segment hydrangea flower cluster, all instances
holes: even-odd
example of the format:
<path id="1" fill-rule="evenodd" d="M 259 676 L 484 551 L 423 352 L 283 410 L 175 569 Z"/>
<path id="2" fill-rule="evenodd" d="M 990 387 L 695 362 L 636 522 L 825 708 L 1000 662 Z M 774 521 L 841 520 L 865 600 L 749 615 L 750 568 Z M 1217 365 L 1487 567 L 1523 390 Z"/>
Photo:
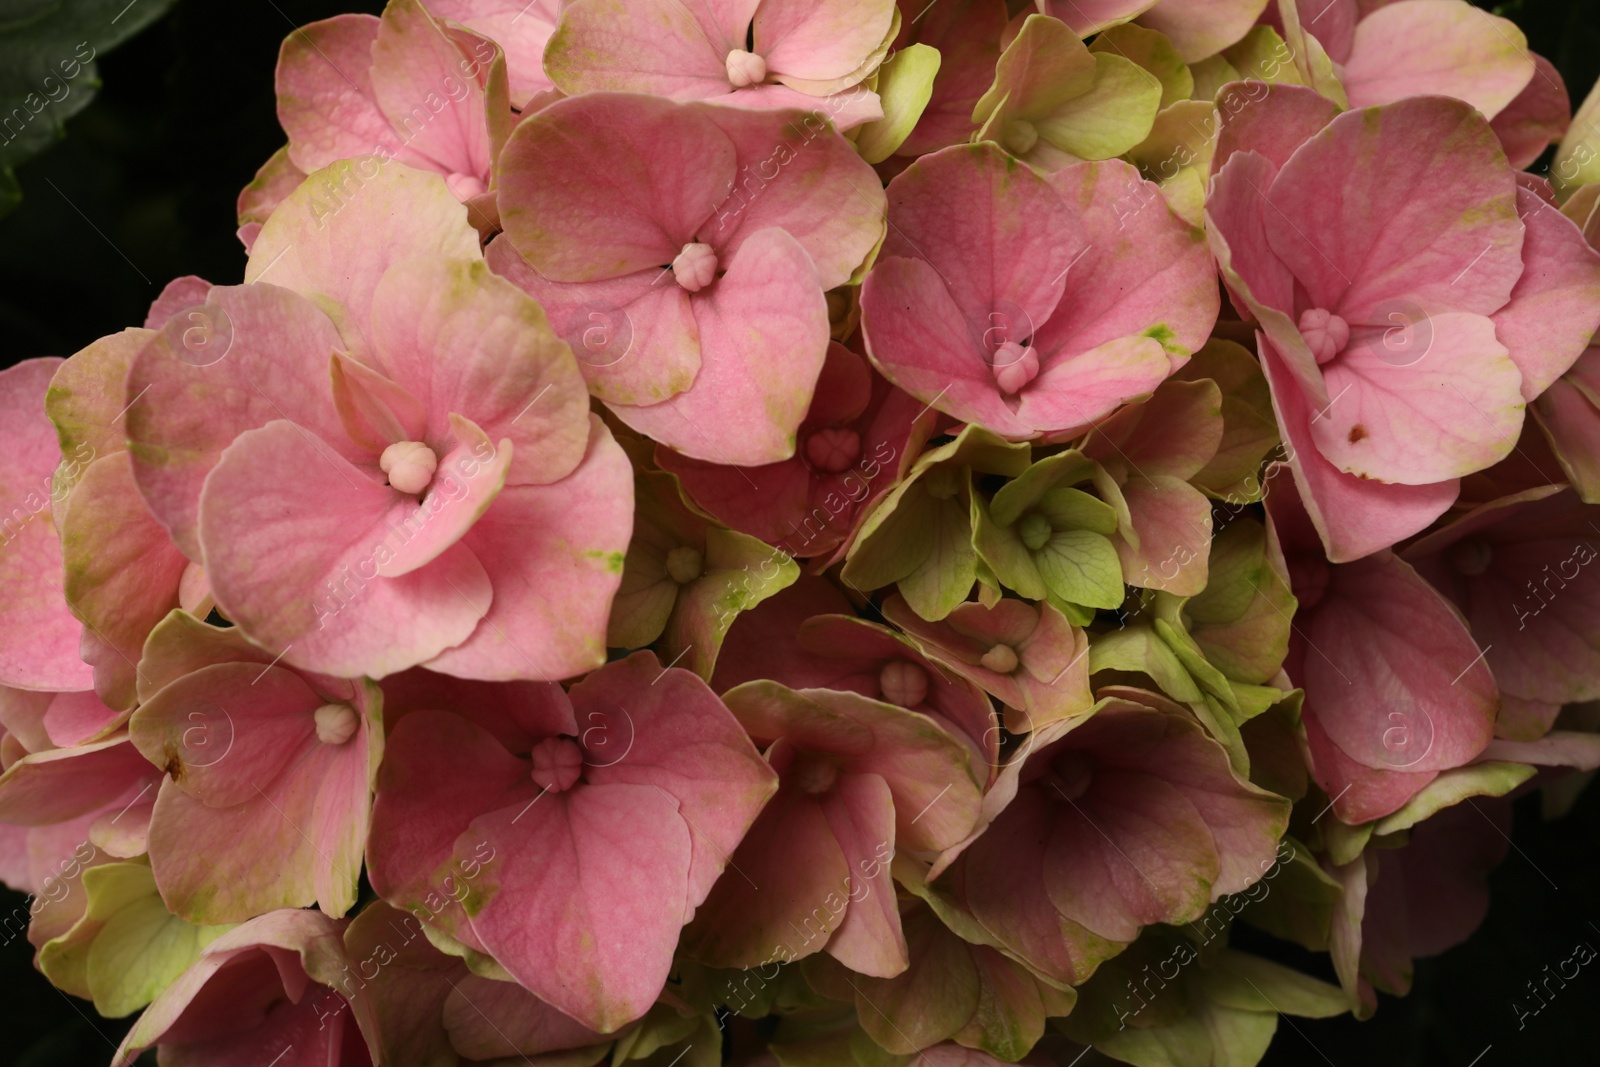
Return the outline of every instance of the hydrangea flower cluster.
<path id="1" fill-rule="evenodd" d="M 271 1065 L 943 1065 L 1074 1062 L 1087 1046 L 1127 1064 L 1255 1064 L 1279 1016 L 1363 1015 L 1482 919 L 1512 794 L 1600 764 L 1600 252 L 1600 101 L 1579 108 L 1513 24 L 1458 0 L 1105 0 L 741 0 L 391 0 L 381 17 L 342 15 L 292 32 L 276 69 L 284 146 L 239 197 L 244 282 L 171 281 L 138 327 L 1 372 L 0 878 L 30 895 L 26 932 L 50 981 L 133 1025 L 116 1060 Z M 1229 945 L 1238 923 L 1330 957 L 1336 984 Z M 1549 178 L 1523 170 L 1559 141 Z"/>

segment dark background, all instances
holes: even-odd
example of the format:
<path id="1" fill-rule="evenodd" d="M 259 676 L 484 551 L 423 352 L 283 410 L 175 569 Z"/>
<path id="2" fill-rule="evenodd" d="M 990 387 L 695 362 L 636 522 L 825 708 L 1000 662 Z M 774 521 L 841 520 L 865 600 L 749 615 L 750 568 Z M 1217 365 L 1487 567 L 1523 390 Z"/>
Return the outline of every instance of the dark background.
<path id="1" fill-rule="evenodd" d="M 5 364 L 40 355 L 69 355 L 98 337 L 142 322 L 148 305 L 171 277 L 194 273 L 222 285 L 241 281 L 245 255 L 234 234 L 236 194 L 284 138 L 276 123 L 272 77 L 279 42 L 294 26 L 349 10 L 380 11 L 381 3 L 359 0 L 180 0 L 168 16 L 99 62 L 104 84 L 94 102 L 67 124 L 67 138 L 16 171 L 24 202 L 0 223 L 0 355 Z M 1580 940 L 1600 949 L 1600 789 L 1590 789 L 1571 814 L 1554 824 L 1541 821 L 1536 795 L 1518 801 L 1512 850 L 1491 879 L 1493 901 L 1488 919 L 1470 941 L 1433 960 L 1419 961 L 1411 997 L 1383 999 L 1376 1018 L 1283 1021 L 1265 1063 L 1271 1067 L 1383 1065 L 1397 1067 L 1504 1067 L 1511 1064 L 1600 1065 L 1600 960 L 1589 966 L 1520 1029 L 1512 1001 L 1527 1000 L 1524 983 L 1569 956 Z M 90 1006 L 57 992 L 31 968 L 31 946 L 19 937 L 0 948 L 0 1063 L 44 1067 L 107 1064 L 129 1022 L 98 1019 Z M 1577 105 L 1600 73 L 1600 10 L 1592 0 L 1519 0 L 1493 9 L 1521 24 L 1533 49 L 1553 60 Z M 0 890 L 0 915 L 25 906 L 20 896 Z M 1248 947 L 1300 963 L 1294 952 L 1252 941 Z"/>

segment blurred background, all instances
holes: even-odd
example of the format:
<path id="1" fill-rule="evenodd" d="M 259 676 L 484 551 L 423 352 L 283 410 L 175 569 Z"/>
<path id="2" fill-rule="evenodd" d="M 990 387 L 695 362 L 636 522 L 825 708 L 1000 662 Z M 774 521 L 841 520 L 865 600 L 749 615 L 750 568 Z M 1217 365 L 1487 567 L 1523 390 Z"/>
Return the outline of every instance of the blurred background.
<path id="1" fill-rule="evenodd" d="M 16 29 L 54 7 L 105 10 L 139 31 L 114 51 L 98 50 L 98 94 L 64 123 L 66 135 L 0 178 L 0 252 L 0 359 L 6 365 L 38 355 L 68 356 L 100 336 L 142 323 L 149 304 L 171 277 L 194 273 L 220 285 L 240 282 L 246 257 L 235 235 L 235 196 L 284 139 L 275 117 L 273 71 L 280 41 L 295 26 L 346 11 L 380 12 L 383 3 L 358 0 L 175 0 L 0 0 L 0 88 L 4 96 L 43 46 Z M 1517 801 L 1509 856 L 1491 877 L 1492 902 L 1487 919 L 1471 940 L 1436 958 L 1418 962 L 1412 996 L 1383 999 L 1373 1020 L 1282 1020 L 1265 1064 L 1274 1067 L 1327 1064 L 1331 1067 L 1504 1067 L 1511 1064 L 1600 1065 L 1600 960 L 1594 961 L 1530 1015 L 1528 987 L 1585 943 L 1600 951 L 1600 789 L 1590 788 L 1565 818 L 1546 823 L 1536 794 Z M 0 938 L 0 1065 L 58 1067 L 107 1064 L 131 1020 L 102 1020 L 88 1004 L 55 991 L 32 967 L 32 948 L 11 926 Z M 1600 6 L 1593 0 L 1520 0 L 1487 7 L 1521 25 L 1532 49 L 1555 62 L 1576 106 L 1600 75 Z M 1331 979 L 1325 960 L 1237 927 L 1235 943 Z M 0 889 L 0 915 L 27 914 L 24 897 Z M 17 162 L 21 140 L 0 150 L 0 167 Z"/>

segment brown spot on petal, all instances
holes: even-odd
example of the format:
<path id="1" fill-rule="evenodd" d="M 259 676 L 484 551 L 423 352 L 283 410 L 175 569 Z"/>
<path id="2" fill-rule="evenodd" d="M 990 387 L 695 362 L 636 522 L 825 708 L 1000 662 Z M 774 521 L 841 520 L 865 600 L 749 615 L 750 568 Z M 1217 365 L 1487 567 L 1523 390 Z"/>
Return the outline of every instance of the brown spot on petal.
<path id="1" fill-rule="evenodd" d="M 1351 427 L 1348 436 L 1348 441 L 1353 444 L 1358 442 L 1367 436 L 1367 432 L 1364 426 L 1359 423 Z"/>
<path id="2" fill-rule="evenodd" d="M 162 773 L 168 776 L 175 782 L 179 782 L 184 778 L 185 768 L 181 757 L 175 749 L 169 745 L 165 749 L 166 760 L 162 768 Z"/>

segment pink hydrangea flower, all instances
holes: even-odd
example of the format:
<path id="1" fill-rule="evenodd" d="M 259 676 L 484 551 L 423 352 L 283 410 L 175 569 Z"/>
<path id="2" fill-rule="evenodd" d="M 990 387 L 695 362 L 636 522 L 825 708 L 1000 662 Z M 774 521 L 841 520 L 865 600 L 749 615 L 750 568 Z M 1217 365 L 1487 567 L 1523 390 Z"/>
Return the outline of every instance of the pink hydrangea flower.
<path id="1" fill-rule="evenodd" d="M 176 611 L 153 630 L 140 663 L 140 706 L 129 722 L 132 743 L 164 776 L 151 820 L 149 850 L 156 883 L 169 910 L 196 924 L 239 922 L 275 908 L 316 905 L 336 919 L 353 907 L 371 808 L 372 786 L 382 748 L 381 697 L 372 682 L 346 681 L 288 669 L 233 628 L 216 628 Z M 275 858 L 269 869 L 260 864 L 264 848 Z"/>
<path id="2" fill-rule="evenodd" d="M 550 685 L 538 700 L 513 700 L 509 714 L 484 713 L 485 726 L 470 718 L 474 687 L 405 715 L 388 739 L 368 849 L 371 882 L 386 900 L 415 914 L 422 907 L 435 925 L 474 951 L 493 956 L 513 977 L 542 1000 L 596 1031 L 608 1032 L 644 1014 L 664 986 L 681 926 L 695 914 L 777 781 L 723 703 L 692 672 L 662 667 L 651 653 L 642 652 L 590 674 L 567 695 Z M 452 901 L 439 886 L 444 873 L 475 860 L 481 869 Z"/>
<path id="3" fill-rule="evenodd" d="M 0 685 L 36 690 L 73 691 L 87 689 L 93 682 L 92 669 L 79 658 L 80 625 L 62 594 L 62 558 L 53 507 L 57 502 L 53 477 L 62 458 L 53 426 L 45 414 L 45 398 L 51 379 L 63 361 L 40 357 L 0 371 L 0 445 L 8 458 L 0 478 Z M 94 458 L 92 450 L 68 458 L 68 463 L 86 463 Z"/>
<path id="4" fill-rule="evenodd" d="M 478 678 L 563 678 L 604 661 L 604 624 L 620 575 L 631 512 L 631 473 L 626 457 L 588 407 L 576 362 L 528 296 L 486 270 L 465 211 L 436 176 L 367 158 L 313 176 L 275 212 L 258 237 L 243 286 L 213 288 L 193 313 L 204 325 L 163 331 L 140 352 L 129 373 L 127 429 L 139 491 L 188 559 L 203 565 L 219 610 L 255 641 L 288 663 L 336 676 L 383 675 L 421 663 Z M 190 331 L 204 329 L 220 347 L 194 351 Z M 325 183 L 344 188 L 347 200 L 324 203 Z"/>
<path id="5" fill-rule="evenodd" d="M 0 689 L 0 762 L 6 769 L 0 777 L 0 881 L 33 897 L 26 910 L 29 941 L 37 948 L 68 931 L 84 912 L 87 897 L 80 880 L 89 867 L 142 855 L 160 774 L 142 759 L 123 733 L 66 747 L 53 747 L 46 730 L 48 715 L 38 715 L 37 694 Z M 70 694 L 74 697 L 93 699 L 93 694 Z M 7 934 L 17 932 L 8 919 Z"/>
<path id="6" fill-rule="evenodd" d="M 1496 723 L 1496 736 L 1523 741 L 1535 740 L 1548 732 L 1563 704 L 1600 699 L 1600 654 L 1589 642 L 1600 629 L 1600 567 L 1591 566 L 1600 554 L 1600 538 L 1592 524 L 1600 520 L 1600 508 L 1583 504 L 1571 490 L 1546 485 L 1484 505 L 1405 548 L 1402 557 L 1462 611 L 1501 692 L 1501 704 Z"/>
<path id="7" fill-rule="evenodd" d="M 823 292 L 846 283 L 882 235 L 883 193 L 869 166 L 822 119 L 790 112 L 762 113 L 620 93 L 597 93 L 559 102 L 520 124 L 501 158 L 507 176 L 498 196 L 505 232 L 488 250 L 490 265 L 538 298 L 558 332 L 573 346 L 590 389 L 627 425 L 692 458 L 726 465 L 755 466 L 789 459 L 829 347 L 829 322 Z"/>
<path id="8" fill-rule="evenodd" d="M 1522 424 L 1524 407 L 1572 364 L 1600 322 L 1600 259 L 1584 246 L 1575 228 L 1536 193 L 1518 184 L 1485 120 L 1464 103 L 1426 96 L 1334 116 L 1335 106 L 1303 87 L 1248 84 L 1257 98 L 1222 120 L 1208 215 L 1211 242 L 1234 300 L 1261 324 L 1261 354 L 1296 479 L 1331 560 L 1354 560 L 1422 530 L 1456 499 L 1459 477 L 1491 465 L 1509 452 Z"/>
<path id="9" fill-rule="evenodd" d="M 419 0 L 390 0 L 381 17 L 350 13 L 304 26 L 285 37 L 276 74 L 279 119 L 289 138 L 287 161 L 306 175 L 344 159 L 372 156 L 440 174 L 458 198 L 465 201 L 490 189 L 492 164 L 512 125 L 504 56 L 492 39 L 435 17 L 455 17 L 450 11 L 426 9 Z"/>
<path id="10" fill-rule="evenodd" d="M 118 1048 L 113 1067 L 129 1067 L 144 1049 L 157 1048 L 161 1059 L 195 1063 L 271 1063 L 291 1067 L 368 1067 L 379 1060 L 371 1034 L 377 1029 L 365 999 L 354 995 L 349 964 L 340 938 L 345 926 L 313 911 L 279 910 L 259 916 L 216 939 L 202 951 L 197 961 L 148 1006 Z"/>
<path id="11" fill-rule="evenodd" d="M 66 453 L 93 457 L 87 466 L 64 464 L 56 483 L 63 496 L 59 522 L 64 571 L 63 596 L 83 625 L 81 656 L 94 667 L 96 693 L 108 704 L 126 713 L 137 701 L 137 666 L 149 631 L 174 608 L 182 606 L 204 615 L 209 611 L 209 587 L 202 568 L 185 557 L 139 495 L 122 419 L 126 409 L 125 382 L 133 360 L 168 320 L 176 317 L 175 331 L 191 330 L 194 324 L 180 314 L 202 302 L 212 286 L 197 277 L 171 281 L 151 307 L 146 329 L 131 328 L 98 340 L 62 363 L 51 382 L 46 408 Z"/>
<path id="12" fill-rule="evenodd" d="M 1494 677 L 1459 612 L 1409 565 L 1387 549 L 1348 563 L 1329 562 L 1292 479 L 1279 465 L 1273 474 L 1266 502 L 1298 604 L 1284 672 L 1305 693 L 1303 715 L 1314 777 L 1331 799 L 1334 815 L 1353 826 L 1394 812 L 1444 770 L 1468 764 L 1478 757 L 1492 738 L 1500 698 Z"/>
<path id="13" fill-rule="evenodd" d="M 856 692 L 817 688 L 795 689 L 764 679 L 740 685 L 723 696 L 748 733 L 763 747 L 780 778 L 780 787 L 729 861 L 735 873 L 718 881 L 696 921 L 685 932 L 684 950 L 692 957 L 718 967 L 745 967 L 793 961 L 823 951 L 858 973 L 887 978 L 906 969 L 908 959 L 890 867 L 897 852 L 927 855 L 951 846 L 969 834 L 978 813 L 982 778 L 969 747 L 927 716 Z"/>
<path id="14" fill-rule="evenodd" d="M 945 149 L 914 164 L 889 185 L 889 237 L 862 290 L 862 332 L 875 365 L 896 385 L 947 414 L 1017 440 L 1084 429 L 1128 401 L 1149 393 L 1203 344 L 1217 314 L 1218 296 L 1200 234 L 1173 216 L 1157 190 L 1121 161 L 1077 164 L 1043 178 L 990 143 Z"/>
<path id="15" fill-rule="evenodd" d="M 1268 868 L 1288 821 L 1290 802 L 1238 778 L 1230 769 L 1227 752 L 1181 707 L 1150 694 L 1138 701 L 1121 696 L 1104 701 L 1093 715 L 1041 727 L 1009 761 L 984 801 L 985 829 L 941 858 L 929 874 L 948 872 L 945 883 L 1001 949 L 1048 978 L 1078 984 L 1137 937 L 1140 928 L 1151 923 L 1180 924 L 1197 918 L 1215 899 L 1247 888 Z"/>
<path id="16" fill-rule="evenodd" d="M 1518 25 L 1460 0 L 1325 0 L 1298 4 L 1300 27 L 1315 37 L 1332 61 L 1351 108 L 1366 108 L 1416 96 L 1451 96 L 1464 101 L 1492 120 L 1535 81 L 1535 60 Z M 1263 21 L 1282 30 L 1283 22 L 1276 2 L 1266 5 Z"/>
<path id="17" fill-rule="evenodd" d="M 829 689 L 851 692 L 926 715 L 971 748 L 974 774 L 985 781 L 992 777 L 998 761 L 1000 732 L 992 707 L 977 684 L 948 672 L 920 653 L 912 642 L 882 625 L 855 616 L 849 598 L 827 579 L 803 575 L 795 584 L 742 615 L 730 630 L 711 686 L 721 693 L 747 682 L 770 679 L 796 689 Z"/>
<path id="18" fill-rule="evenodd" d="M 745 470 L 688 458 L 659 447 L 655 457 L 662 468 L 677 475 L 691 499 L 720 521 L 802 558 L 833 555 L 847 543 L 858 519 L 893 485 L 898 471 L 906 465 L 918 418 L 927 408 L 874 373 L 863 358 L 838 343 L 831 343 L 808 411 L 798 430 L 796 454 L 786 461 Z"/>
<path id="19" fill-rule="evenodd" d="M 546 46 L 557 25 L 561 9 L 567 0 L 428 0 L 427 8 L 435 17 L 455 21 L 494 41 L 504 51 L 511 105 L 519 110 L 536 110 L 539 94 L 550 94 L 553 84 L 544 69 L 543 57 Z"/>
<path id="20" fill-rule="evenodd" d="M 545 69 L 556 86 L 569 95 L 608 90 L 639 92 L 679 99 L 703 99 L 752 109 L 807 108 L 832 118 L 842 130 L 884 116 L 877 95 L 859 84 L 874 72 L 887 51 L 895 28 L 895 0 L 741 0 L 737 3 L 686 6 L 674 0 L 573 0 L 562 7 L 561 20 L 547 48 Z"/>

